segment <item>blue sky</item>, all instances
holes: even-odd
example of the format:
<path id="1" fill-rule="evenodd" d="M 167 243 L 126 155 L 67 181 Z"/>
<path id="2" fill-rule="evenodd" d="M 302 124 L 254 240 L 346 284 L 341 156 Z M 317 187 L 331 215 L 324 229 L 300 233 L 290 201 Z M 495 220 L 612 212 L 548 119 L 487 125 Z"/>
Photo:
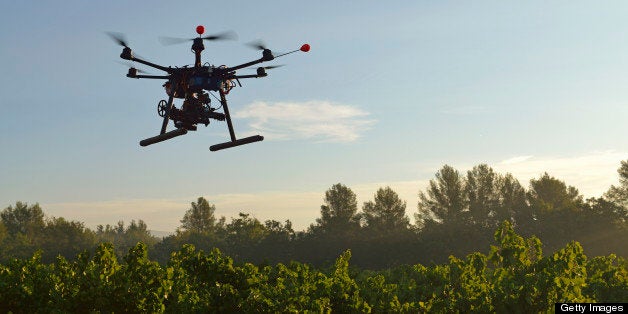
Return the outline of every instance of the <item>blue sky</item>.
<path id="1" fill-rule="evenodd" d="M 320 1 L 226 2 L 190 1 L 184 6 L 171 1 L 113 1 L 98 3 L 83 1 L 13 1 L 2 5 L 0 24 L 0 87 L 3 122 L 0 126 L 0 207 L 23 201 L 41 204 L 48 215 L 84 221 L 89 226 L 143 218 L 153 230 L 174 231 L 190 202 L 202 195 L 217 206 L 217 214 L 231 217 L 244 210 L 260 219 L 292 220 L 296 228 L 303 229 L 318 217 L 325 190 L 339 181 L 354 189 L 360 202 L 370 200 L 378 187 L 390 185 L 406 200 L 409 217 L 416 211 L 417 193 L 444 163 L 463 171 L 484 162 L 503 173 L 511 172 L 527 187 L 528 180 L 546 171 L 578 188 L 586 196 L 598 196 L 617 181 L 616 169 L 628 156 L 628 82 L 627 3 L 620 1 L 597 2 L 583 1 L 489 1 L 459 2 L 441 1 L 353 2 Z M 271 64 L 287 64 L 263 79 L 248 80 L 228 95 L 237 135 L 262 134 L 266 141 L 218 152 L 209 152 L 209 146 L 229 139 L 225 123 L 214 123 L 181 137 L 145 148 L 138 146 L 139 140 L 158 134 L 161 122 L 155 111 L 158 100 L 165 98 L 160 81 L 126 79 L 126 68 L 116 62 L 121 49 L 105 35 L 106 31 L 124 32 L 133 50 L 143 57 L 158 64 L 183 66 L 194 62 L 188 44 L 164 47 L 157 40 L 159 36 L 193 37 L 196 25 L 203 24 L 207 33 L 236 30 L 240 41 L 207 44 L 202 59 L 216 65 L 233 65 L 259 58 L 259 52 L 246 48 L 243 43 L 262 38 L 275 51 L 289 51 L 309 42 L 313 50 L 287 56 Z"/>

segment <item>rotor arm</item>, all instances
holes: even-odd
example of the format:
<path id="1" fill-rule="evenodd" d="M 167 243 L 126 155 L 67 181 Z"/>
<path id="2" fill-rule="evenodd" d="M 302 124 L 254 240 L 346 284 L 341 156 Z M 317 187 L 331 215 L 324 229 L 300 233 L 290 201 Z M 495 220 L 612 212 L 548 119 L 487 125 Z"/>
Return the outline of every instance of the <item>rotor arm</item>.
<path id="1" fill-rule="evenodd" d="M 256 71 L 257 72 L 256 74 L 246 75 L 235 75 L 235 72 L 228 73 L 231 74 L 227 76 L 227 79 L 231 79 L 231 80 L 235 79 L 239 84 L 239 79 L 252 78 L 260 78 L 268 76 L 267 72 L 266 74 L 266 69 L 268 68 L 272 68 L 282 66 L 280 65 L 278 66 L 262 67 L 258 67 Z"/>
<path id="2" fill-rule="evenodd" d="M 264 49 L 262 52 L 262 57 L 259 59 L 239 65 L 230 68 L 226 68 L 224 72 L 230 72 L 257 64 L 268 61 L 272 61 L 275 57 L 273 56 L 272 51 L 268 49 Z"/>
<path id="3" fill-rule="evenodd" d="M 169 68 L 155 64 L 151 62 L 140 59 L 133 56 L 132 56 L 126 60 L 129 60 L 134 61 L 140 63 L 154 68 L 168 73 L 172 73 L 172 68 Z"/>
<path id="4" fill-rule="evenodd" d="M 133 76 L 127 75 L 127 77 L 141 79 L 139 78 L 152 79 L 168 79 L 171 77 L 169 76 L 148 75 L 137 75 Z"/>
<path id="5" fill-rule="evenodd" d="M 234 71 L 251 66 L 257 64 L 267 61 L 271 61 L 264 58 L 260 58 L 260 59 L 249 62 L 239 65 L 233 67 L 227 68 L 223 71 L 227 72 L 231 72 Z"/>
<path id="6" fill-rule="evenodd" d="M 237 79 L 254 78 L 259 78 L 266 77 L 267 75 L 265 72 L 264 75 L 254 75 L 256 74 L 250 75 L 243 75 L 231 76 L 227 78 L 229 79 Z"/>
<path id="7" fill-rule="evenodd" d="M 130 67 L 128 71 L 126 76 L 130 78 L 134 78 L 138 79 L 142 78 L 155 79 L 170 79 L 170 75 L 138 75 L 138 72 L 144 72 L 133 67 Z"/>

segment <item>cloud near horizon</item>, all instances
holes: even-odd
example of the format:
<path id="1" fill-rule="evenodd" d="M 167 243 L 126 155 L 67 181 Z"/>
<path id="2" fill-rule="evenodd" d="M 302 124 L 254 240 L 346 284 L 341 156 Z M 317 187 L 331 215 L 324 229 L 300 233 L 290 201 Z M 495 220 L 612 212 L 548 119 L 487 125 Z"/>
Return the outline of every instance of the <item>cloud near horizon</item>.
<path id="1" fill-rule="evenodd" d="M 628 152 L 610 151 L 592 152 L 571 156 L 537 156 L 527 155 L 517 156 L 489 164 L 498 173 L 511 173 L 526 189 L 530 179 L 537 178 L 545 172 L 577 188 L 585 197 L 600 196 L 612 185 L 618 183 L 617 171 L 622 160 L 628 160 Z M 121 219 L 127 223 L 132 219 L 143 219 L 151 230 L 173 231 L 180 225 L 179 221 L 190 207 L 190 203 L 196 201 L 199 195 L 181 197 L 174 199 L 133 199 L 85 202 L 41 203 L 42 208 L 47 215 L 82 221 L 88 226 L 92 228 L 99 224 L 114 224 Z M 236 217 L 239 212 L 249 213 L 262 221 L 272 219 L 283 222 L 288 219 L 292 221 L 295 230 L 304 230 L 320 216 L 320 206 L 323 202 L 325 192 L 332 184 L 307 191 L 284 190 L 231 194 L 216 194 L 202 195 L 212 204 L 216 204 L 216 216 Z M 390 186 L 407 204 L 406 213 L 411 219 L 417 210 L 418 192 L 426 189 L 429 180 L 435 178 L 431 176 L 404 181 L 397 180 L 370 182 L 348 185 L 357 195 L 358 206 L 361 210 L 363 202 L 371 200 L 379 187 Z M 452 165 L 464 174 L 475 164 Z M 439 169 L 435 166 L 433 172 Z"/>
<path id="2" fill-rule="evenodd" d="M 273 103 L 258 101 L 253 103 L 238 111 L 234 116 L 236 118 L 249 120 L 249 126 L 253 132 L 259 132 L 264 134 L 266 139 L 275 140 L 314 139 L 318 142 L 351 142 L 356 140 L 376 122 L 372 119 L 368 119 L 369 113 L 354 106 L 335 103 L 327 101 L 314 101 L 304 102 L 277 102 Z"/>
<path id="3" fill-rule="evenodd" d="M 510 158 L 497 163 L 493 167 L 496 171 L 504 173 L 509 172 L 515 177 L 527 188 L 527 184 L 530 179 L 539 177 L 545 172 L 569 185 L 576 187 L 585 198 L 592 197 L 598 197 L 608 190 L 611 185 L 618 184 L 618 175 L 617 170 L 620 166 L 621 161 L 628 159 L 628 153 L 611 150 L 603 151 L 591 152 L 579 155 L 569 156 L 539 156 L 527 155 Z"/>
<path id="4" fill-rule="evenodd" d="M 81 202 L 46 203 L 40 204 L 46 215 L 84 222 L 87 227 L 94 228 L 98 225 L 115 224 L 121 220 L 128 224 L 132 220 L 137 220 L 141 219 L 147 223 L 149 229 L 154 230 L 172 232 L 178 227 L 184 214 L 190 207 L 190 203 L 196 201 L 199 196 L 191 196 L 186 198 L 168 199 L 132 199 L 105 201 Z M 202 195 L 208 202 L 216 206 L 216 217 L 225 216 L 229 222 L 231 217 L 236 217 L 241 212 L 247 213 L 262 221 L 273 219 L 282 222 L 290 219 L 295 230 L 304 230 L 320 216 L 320 207 L 324 201 L 325 191 L 330 187 L 322 187 L 316 191 L 263 191 L 252 193 L 216 194 Z M 407 211 L 411 218 L 416 206 L 416 195 L 419 189 L 423 189 L 427 185 L 427 181 L 390 181 L 348 185 L 357 195 L 358 207 L 361 208 L 363 203 L 372 199 L 378 188 L 389 186 L 398 193 L 401 199 L 407 201 Z"/>

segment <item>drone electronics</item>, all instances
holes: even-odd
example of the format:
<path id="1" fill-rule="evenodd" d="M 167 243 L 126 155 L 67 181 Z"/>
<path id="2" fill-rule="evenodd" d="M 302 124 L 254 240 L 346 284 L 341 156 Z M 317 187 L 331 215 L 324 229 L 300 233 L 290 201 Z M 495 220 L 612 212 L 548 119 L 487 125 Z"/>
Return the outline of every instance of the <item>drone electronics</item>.
<path id="1" fill-rule="evenodd" d="M 119 45 L 124 46 L 120 58 L 140 63 L 167 73 L 167 75 L 149 75 L 137 74 L 142 72 L 134 67 L 130 67 L 126 76 L 130 78 L 143 79 L 163 79 L 167 81 L 163 84 L 169 99 L 159 101 L 157 107 L 158 115 L 163 118 L 160 134 L 140 141 L 140 146 L 146 146 L 167 140 L 197 130 L 197 124 L 209 125 L 211 119 L 219 121 L 226 121 L 231 141 L 210 146 L 210 150 L 214 151 L 264 140 L 262 135 L 258 135 L 237 139 L 234 130 L 227 102 L 226 95 L 237 85 L 242 86 L 239 79 L 267 77 L 266 70 L 281 66 L 277 65 L 257 68 L 256 74 L 244 75 L 236 75 L 236 71 L 254 65 L 273 60 L 277 58 L 297 51 L 308 52 L 311 46 L 304 44 L 299 49 L 278 55 L 273 55 L 272 51 L 264 46 L 261 42 L 249 45 L 262 51 L 262 58 L 231 67 L 225 66 L 217 66 L 201 63 L 201 53 L 205 49 L 203 41 L 234 39 L 235 35 L 232 31 L 213 35 L 202 36 L 205 30 L 200 24 L 196 29 L 198 37 L 190 39 L 174 38 L 161 38 L 163 44 L 172 44 L 192 41 L 191 49 L 195 55 L 195 62 L 193 67 L 188 66 L 180 67 L 166 67 L 149 62 L 135 56 L 122 35 L 117 33 L 108 33 Z M 220 102 L 219 108 L 211 106 L 210 94 Z M 173 120 L 176 129 L 166 132 L 169 120 Z M 180 109 L 174 105 L 174 98 L 184 99 Z M 211 93 L 218 92 L 219 98 Z"/>

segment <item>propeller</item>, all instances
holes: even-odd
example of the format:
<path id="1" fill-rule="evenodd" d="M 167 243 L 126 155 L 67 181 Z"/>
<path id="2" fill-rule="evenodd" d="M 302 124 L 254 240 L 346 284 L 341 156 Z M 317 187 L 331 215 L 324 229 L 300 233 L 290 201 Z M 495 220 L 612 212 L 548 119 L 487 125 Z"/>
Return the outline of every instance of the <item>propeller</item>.
<path id="1" fill-rule="evenodd" d="M 257 40 L 253 41 L 246 44 L 248 46 L 253 49 L 258 50 L 262 50 L 262 59 L 266 61 L 274 60 L 275 56 L 275 55 L 271 50 L 267 48 L 265 43 L 261 40 Z"/>
<path id="2" fill-rule="evenodd" d="M 266 69 L 266 70 L 282 67 L 286 65 L 282 64 L 279 64 L 281 65 L 273 65 L 262 67 L 261 68 Z M 247 69 L 256 69 L 260 68 L 261 67 L 250 67 Z"/>
<path id="3" fill-rule="evenodd" d="M 129 48 L 127 42 L 125 35 L 121 33 L 113 32 L 106 32 L 106 34 L 110 36 L 117 44 L 126 48 Z"/>
<path id="4" fill-rule="evenodd" d="M 260 39 L 247 43 L 246 44 L 246 45 L 254 49 L 258 50 L 262 50 L 269 49 L 265 46 L 267 45 L 261 40 Z"/>
<path id="5" fill-rule="evenodd" d="M 205 40 L 209 41 L 222 40 L 237 40 L 238 36 L 234 31 L 225 31 L 225 32 L 199 37 Z M 197 38 L 185 38 L 167 37 L 163 36 L 159 37 L 159 41 L 164 45 L 171 45 L 183 43 L 188 41 L 192 41 Z M 199 36 L 203 33 L 200 32 Z M 198 33 L 198 28 L 197 31 Z"/>

